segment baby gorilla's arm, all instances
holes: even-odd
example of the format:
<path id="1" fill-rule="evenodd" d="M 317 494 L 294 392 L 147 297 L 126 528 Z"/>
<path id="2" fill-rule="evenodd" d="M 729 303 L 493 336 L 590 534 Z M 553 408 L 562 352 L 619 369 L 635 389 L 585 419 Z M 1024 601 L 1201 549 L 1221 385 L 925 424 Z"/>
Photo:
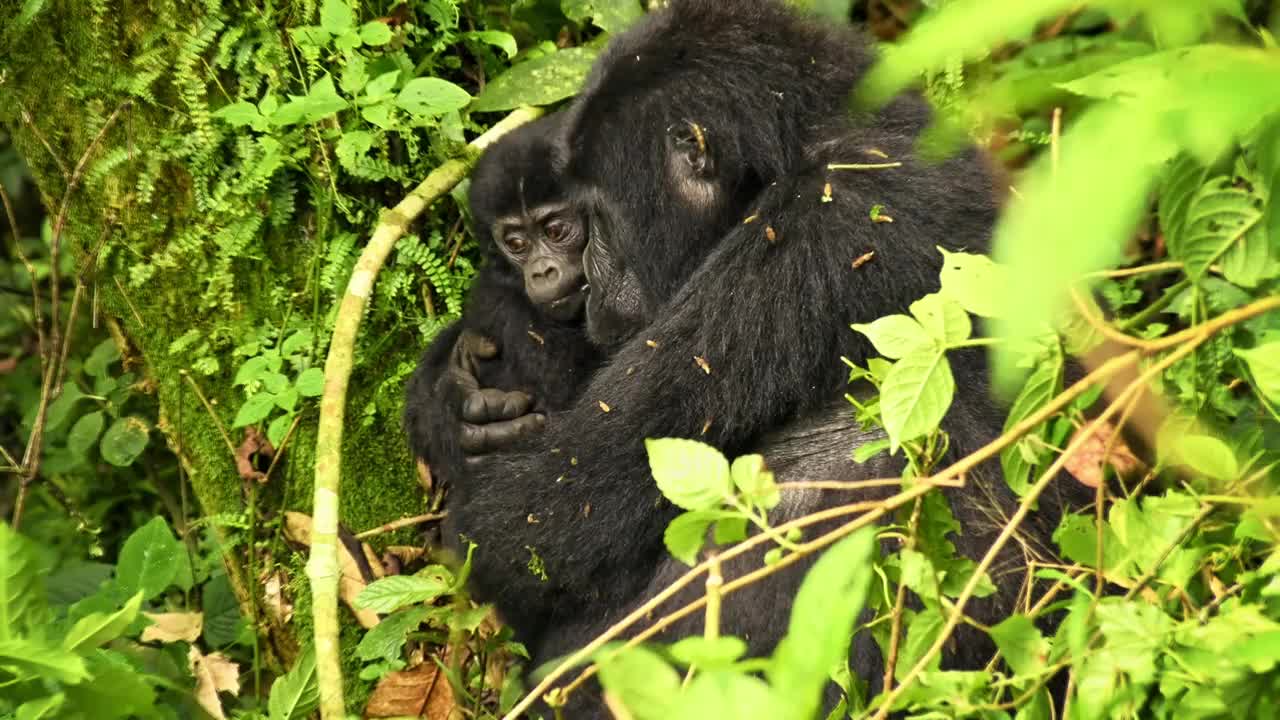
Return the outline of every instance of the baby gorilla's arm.
<path id="1" fill-rule="evenodd" d="M 495 358 L 499 350 L 494 342 L 470 330 L 463 330 L 455 344 L 446 369 L 438 382 L 453 386 L 443 391 L 442 396 L 461 397 L 461 421 L 460 445 L 466 453 L 475 454 L 489 452 L 506 447 L 523 437 L 539 431 L 545 426 L 545 415 L 529 412 L 533 400 L 526 392 L 479 387 L 477 361 Z"/>

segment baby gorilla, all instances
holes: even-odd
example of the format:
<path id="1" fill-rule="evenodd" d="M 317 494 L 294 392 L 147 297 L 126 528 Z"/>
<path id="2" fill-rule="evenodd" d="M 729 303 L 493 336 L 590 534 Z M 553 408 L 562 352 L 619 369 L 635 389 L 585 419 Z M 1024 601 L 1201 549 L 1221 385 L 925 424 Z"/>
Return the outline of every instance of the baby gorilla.
<path id="1" fill-rule="evenodd" d="M 427 350 L 406 387 L 405 425 L 411 450 L 430 467 L 434 477 L 446 481 L 463 470 L 464 454 L 493 450 L 543 426 L 546 412 L 566 408 L 575 397 L 577 389 L 601 360 L 587 339 L 582 319 L 587 289 L 582 262 L 587 238 L 582 221 L 568 205 L 555 165 L 561 116 L 553 114 L 521 127 L 496 142 L 480 159 L 471 176 L 470 204 L 476 236 L 484 248 L 485 264 L 474 279 L 461 319 L 437 336 Z"/>

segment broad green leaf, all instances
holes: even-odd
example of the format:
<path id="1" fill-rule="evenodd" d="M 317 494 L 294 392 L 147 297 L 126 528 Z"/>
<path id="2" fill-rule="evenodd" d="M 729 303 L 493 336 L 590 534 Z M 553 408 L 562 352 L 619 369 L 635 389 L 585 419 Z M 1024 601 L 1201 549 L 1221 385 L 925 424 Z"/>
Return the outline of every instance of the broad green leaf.
<path id="1" fill-rule="evenodd" d="M 238 412 L 233 422 L 232 428 L 242 427 L 260 422 L 270 414 L 275 405 L 275 396 L 268 392 L 260 392 L 247 399 Z"/>
<path id="2" fill-rule="evenodd" d="M 86 397 L 77 384 L 69 381 L 63 388 L 61 394 L 50 403 L 46 412 L 46 432 L 60 428 L 67 419 L 75 404 Z M 35 409 L 31 408 L 34 416 Z"/>
<path id="3" fill-rule="evenodd" d="M 313 334 L 308 330 L 301 330 L 291 334 L 282 344 L 280 355 L 287 357 L 300 354 L 309 349 L 313 341 Z"/>
<path id="4" fill-rule="evenodd" d="M 943 256 L 943 265 L 940 275 L 941 288 L 940 294 L 957 302 L 968 312 L 983 317 L 995 317 L 1002 314 L 1001 302 L 1009 280 L 1007 270 L 993 262 L 988 256 L 959 252 L 950 252 L 942 248 L 938 248 Z"/>
<path id="5" fill-rule="evenodd" d="M 606 651 L 598 660 L 600 681 L 605 690 L 616 696 L 634 715 L 637 720 L 666 720 L 671 717 L 674 703 L 680 691 L 680 679 L 675 670 L 653 651 L 643 647 L 635 647 L 615 653 Z"/>
<path id="6" fill-rule="evenodd" d="M 471 110 L 475 112 L 492 112 L 512 109 L 524 105 L 549 105 L 576 94 L 587 75 L 596 56 L 596 51 L 585 46 L 565 49 L 518 64 L 490 82 L 472 104 Z"/>
<path id="7" fill-rule="evenodd" d="M 0 521 L 0 643 L 24 633 L 32 625 L 44 622 L 47 614 L 45 590 L 43 584 L 43 572 L 38 566 L 35 550 L 27 539 L 15 531 L 6 523 Z"/>
<path id="8" fill-rule="evenodd" d="M 46 4 L 46 0 L 24 0 L 20 11 L 14 23 L 14 29 L 21 29 L 27 26 L 42 10 Z"/>
<path id="9" fill-rule="evenodd" d="M 109 338 L 96 345 L 84 363 L 83 368 L 86 374 L 95 377 L 103 377 L 108 375 L 110 365 L 120 358 L 120 353 L 113 339 Z"/>
<path id="10" fill-rule="evenodd" d="M 392 94 L 400 74 L 400 70 L 392 70 L 379 75 L 368 83 L 365 89 L 367 96 L 371 98 L 377 98 L 385 96 L 390 96 Z"/>
<path id="11" fill-rule="evenodd" d="M 754 676 L 730 670 L 714 670 L 709 672 L 698 672 L 688 686 L 680 693 L 678 702 L 668 715 L 661 716 L 663 720 L 707 720 L 711 718 L 732 718 L 736 720 L 776 720 L 780 718 L 799 717 L 791 715 L 790 704 L 772 692 L 766 683 Z"/>
<path id="12" fill-rule="evenodd" d="M 401 649 L 406 642 L 408 633 L 417 629 L 434 609 L 428 606 L 418 606 L 392 613 L 383 619 L 380 623 L 369 630 L 362 639 L 356 649 L 357 656 L 366 661 L 381 660 L 391 660 L 399 657 Z"/>
<path id="13" fill-rule="evenodd" d="M 437 576 L 400 575 L 383 578 L 368 585 L 357 598 L 356 605 L 359 609 L 369 610 L 380 613 L 388 613 L 405 606 L 419 604 L 435 598 L 450 591 L 450 584 L 447 579 Z"/>
<path id="14" fill-rule="evenodd" d="M 972 325 L 967 313 L 958 301 L 944 296 L 940 293 L 932 293 L 911 304 L 909 310 L 926 332 L 940 344 L 947 346 L 968 340 L 972 332 Z"/>
<path id="15" fill-rule="evenodd" d="M 275 404 L 282 409 L 291 412 L 295 410 L 299 397 L 299 393 L 296 388 L 288 387 L 274 397 Z"/>
<path id="16" fill-rule="evenodd" d="M 324 373 L 322 368 L 318 367 L 312 367 L 302 372 L 298 377 L 295 383 L 295 387 L 300 394 L 305 397 L 317 397 L 323 394 L 324 384 Z"/>
<path id="17" fill-rule="evenodd" d="M 394 104 L 412 114 L 423 116 L 436 116 L 450 111 L 464 109 L 472 100 L 470 94 L 460 87 L 448 81 L 438 78 L 415 78 L 406 83 L 396 98 Z"/>
<path id="18" fill-rule="evenodd" d="M 847 662 L 849 642 L 874 576 L 873 565 L 878 547 L 875 528 L 862 528 L 828 549 L 808 572 L 793 601 L 787 634 L 779 644 L 768 665 L 767 676 L 779 699 L 792 709 L 790 717 L 809 718 L 817 712 L 828 675 L 836 666 Z"/>
<path id="19" fill-rule="evenodd" d="M 336 36 L 348 32 L 354 28 L 355 16 L 346 0 L 323 0 L 320 11 L 320 25 L 326 32 Z"/>
<path id="20" fill-rule="evenodd" d="M 316 659 L 313 647 L 308 646 L 290 670 L 272 685 L 268 702 L 269 720 L 301 720 L 309 716 L 319 704 L 319 693 L 315 674 L 316 670 Z"/>
<path id="21" fill-rule="evenodd" d="M 1041 360 L 1023 386 L 1009 412 L 1003 430 L 1007 432 L 1043 407 L 1062 390 L 1064 363 L 1062 353 L 1055 347 L 1046 359 Z M 1030 473 L 1039 465 L 1028 460 L 1018 442 L 1002 449 L 1000 457 L 1006 483 L 1021 497 L 1029 489 Z M 1043 439 L 1048 427 L 1043 423 L 1023 437 Z"/>
<path id="22" fill-rule="evenodd" d="M 852 453 L 852 457 L 854 461 L 862 464 L 890 449 L 891 445 L 891 441 L 886 437 L 861 444 L 855 448 Z"/>
<path id="23" fill-rule="evenodd" d="M 486 30 L 482 31 L 475 31 L 463 33 L 461 37 L 477 40 L 486 44 L 500 48 L 508 58 L 514 57 L 518 50 L 517 43 L 513 36 L 506 32 L 493 30 Z"/>
<path id="24" fill-rule="evenodd" d="M 393 38 L 393 34 L 390 28 L 386 23 L 378 21 L 372 21 L 366 23 L 360 27 L 359 33 L 361 41 L 366 45 L 371 46 L 383 46 L 390 42 Z"/>
<path id="25" fill-rule="evenodd" d="M 736 514 L 727 511 L 713 510 L 696 510 L 683 513 L 677 516 L 668 524 L 663 537 L 667 550 L 672 556 L 690 566 L 696 564 L 698 553 L 705 543 L 708 528 L 714 523 Z"/>
<path id="26" fill-rule="evenodd" d="M 643 16 L 644 12 L 639 0 L 561 0 L 561 9 L 565 16 L 574 21 L 581 23 L 590 17 L 596 26 L 609 33 L 618 33 Z"/>
<path id="27" fill-rule="evenodd" d="M 1159 225 L 1167 238 L 1183 235 L 1188 211 L 1195 197 L 1203 185 L 1208 172 L 1191 154 L 1182 154 L 1172 161 L 1165 170 L 1159 193 L 1158 206 Z"/>
<path id="28" fill-rule="evenodd" d="M 262 129 L 265 119 L 253 104 L 245 101 L 240 101 L 222 107 L 212 113 L 212 117 L 219 118 L 233 127 L 242 127 L 247 126 L 257 129 Z"/>
<path id="29" fill-rule="evenodd" d="M 40 680 L 71 684 L 82 682 L 90 677 L 83 659 L 78 654 L 56 647 L 45 645 L 33 639 L 17 637 L 0 640 L 0 667 L 6 674 L 20 681 Z"/>
<path id="30" fill-rule="evenodd" d="M 896 362 L 887 375 L 881 389 L 881 413 L 885 428 L 895 449 L 899 445 L 936 430 L 951 404 L 956 387 L 947 358 L 940 350 L 931 348 L 915 352 Z"/>
<path id="31" fill-rule="evenodd" d="M 745 641 L 735 637 L 727 637 L 707 638 L 699 636 L 691 636 L 678 641 L 668 649 L 674 659 L 686 666 L 694 665 L 702 670 L 727 666 L 732 664 L 745 654 L 747 649 Z"/>
<path id="32" fill-rule="evenodd" d="M 268 440 L 276 449 L 280 448 L 296 416 L 296 412 L 276 417 L 269 425 L 267 431 Z"/>
<path id="33" fill-rule="evenodd" d="M 1050 645 L 1029 617 L 1020 614 L 1010 616 L 990 629 L 990 634 L 1010 668 L 1017 674 L 1028 674 L 1038 673 L 1047 665 L 1050 649 Z"/>
<path id="34" fill-rule="evenodd" d="M 895 669 L 895 678 L 900 682 L 925 654 L 935 641 L 945 622 L 939 607 L 931 607 L 916 613 L 910 621 L 904 624 L 905 638 L 902 643 L 899 657 Z M 941 657 L 935 657 L 927 667 L 932 670 L 938 669 Z"/>
<path id="35" fill-rule="evenodd" d="M 676 505 L 687 510 L 703 510 L 718 507 L 732 492 L 729 463 L 717 449 L 697 441 L 677 438 L 645 439 L 645 446 L 650 467 L 658 487 L 665 497 Z"/>
<path id="36" fill-rule="evenodd" d="M 1211 264 L 1232 248 L 1241 244 L 1252 231 L 1261 229 L 1262 212 L 1258 206 L 1259 200 L 1246 190 L 1232 185 L 1230 178 L 1224 176 L 1211 179 L 1200 187 L 1191 201 L 1184 220 L 1178 227 L 1178 232 L 1166 235 L 1171 258 L 1184 262 L 1186 274 L 1194 280 L 1199 280 Z"/>
<path id="37" fill-rule="evenodd" d="M 66 699 L 65 693 L 56 693 L 42 698 L 26 702 L 19 706 L 16 711 L 15 720 L 53 720 L 60 715 L 60 709 Z"/>
<path id="38" fill-rule="evenodd" d="M 95 411 L 85 415 L 78 419 L 69 432 L 67 439 L 67 446 L 69 450 L 77 455 L 83 456 L 96 444 L 105 422 L 105 417 L 103 411 Z"/>
<path id="39" fill-rule="evenodd" d="M 256 381 L 262 376 L 269 371 L 268 366 L 268 357 L 261 355 L 256 355 L 246 360 L 237 371 L 233 381 L 233 386 L 248 385 Z"/>
<path id="40" fill-rule="evenodd" d="M 872 343 L 878 353 L 888 358 L 899 359 L 922 348 L 933 345 L 934 341 L 918 321 L 906 315 L 895 314 L 880 318 L 868 324 L 853 324 L 852 329 L 866 336 Z"/>
<path id="41" fill-rule="evenodd" d="M 154 598 L 176 581 L 185 561 L 185 549 L 175 537 L 164 519 L 157 516 L 131 534 L 121 548 L 116 574 L 116 582 L 123 595 L 130 596 L 140 592 L 144 601 Z"/>
<path id="42" fill-rule="evenodd" d="M 94 613 L 79 619 L 63 639 L 62 648 L 82 654 L 119 637 L 137 618 L 142 600 L 142 592 L 133 595 L 120 610 L 114 613 Z"/>
<path id="43" fill-rule="evenodd" d="M 774 508 L 781 501 L 781 493 L 775 481 L 774 474 L 766 468 L 764 456 L 753 454 L 740 456 L 733 461 L 730 468 L 731 478 L 738 491 L 753 504 L 766 510 Z"/>
<path id="44" fill-rule="evenodd" d="M 345 62 L 339 81 L 339 87 L 348 95 L 356 95 L 368 85 L 369 78 L 366 59 L 360 55 L 353 55 Z M 290 353 L 284 352 L 285 356 Z"/>
<path id="45" fill-rule="evenodd" d="M 280 126 L 287 126 L 301 123 L 310 124 L 330 116 L 348 107 L 348 102 L 338 95 L 332 77 L 327 74 L 313 84 L 306 96 L 291 96 L 290 100 L 279 107 L 270 117 L 271 122 Z M 341 0 L 330 0 L 336 2 Z"/>
<path id="46" fill-rule="evenodd" d="M 1239 467 L 1235 455 L 1226 443 L 1214 437 L 1203 435 L 1186 435 L 1179 440 L 1176 452 L 1178 460 L 1198 472 L 1212 479 L 1224 481 L 1236 479 L 1239 473 Z"/>
<path id="47" fill-rule="evenodd" d="M 202 603 L 201 607 L 204 617 L 202 633 L 204 641 L 210 649 L 217 649 L 229 645 L 234 642 L 239 634 L 241 615 L 237 599 L 226 574 L 221 572 L 212 577 L 202 588 L 201 599 Z"/>
<path id="48" fill-rule="evenodd" d="M 136 416 L 127 416 L 115 420 L 102 436 L 99 446 L 99 452 L 104 460 L 119 467 L 126 467 L 132 464 L 148 445 L 150 428 L 146 421 Z"/>
<path id="49" fill-rule="evenodd" d="M 938 574 L 933 564 L 927 556 L 920 552 L 909 548 L 904 548 L 899 554 L 901 566 L 901 579 L 904 585 L 918 595 L 927 607 L 933 607 L 937 604 L 939 595 L 938 582 Z"/>
<path id="50" fill-rule="evenodd" d="M 121 653 L 104 650 L 93 650 L 85 658 L 88 672 L 93 680 L 65 688 L 69 706 L 94 709 L 88 715 L 96 720 L 130 720 L 141 717 L 155 717 L 156 694 L 152 677 L 138 671 Z"/>
<path id="51" fill-rule="evenodd" d="M 1275 341 L 1250 349 L 1233 349 L 1234 353 L 1245 361 L 1253 378 L 1259 389 L 1267 399 L 1273 403 L 1280 404 L 1280 341 Z"/>

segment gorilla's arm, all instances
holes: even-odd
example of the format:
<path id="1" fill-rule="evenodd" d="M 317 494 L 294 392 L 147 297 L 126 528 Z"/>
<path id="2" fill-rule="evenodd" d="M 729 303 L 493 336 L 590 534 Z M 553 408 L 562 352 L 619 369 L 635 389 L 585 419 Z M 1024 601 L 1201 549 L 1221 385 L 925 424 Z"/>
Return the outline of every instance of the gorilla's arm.
<path id="1" fill-rule="evenodd" d="M 811 169 L 764 189 L 753 221 L 734 228 L 650 325 L 628 341 L 592 379 L 573 408 L 551 420 L 546 431 L 515 451 L 472 459 L 472 476 L 450 503 L 451 526 L 478 544 L 472 576 L 481 595 L 495 602 L 519 630 L 553 614 L 568 615 L 583 603 L 622 605 L 644 585 L 633 568 L 652 567 L 665 525 L 676 512 L 660 498 L 647 464 L 642 439 L 662 436 L 699 437 L 733 455 L 746 450 L 761 432 L 837 397 L 846 379 L 840 355 L 862 361 L 870 348 L 847 325 L 902 311 L 928 287 L 936 287 L 941 261 L 936 245 L 983 250 L 994 216 L 988 175 L 974 153 L 938 165 L 923 165 L 909 156 L 911 139 L 893 129 L 873 127 L 833 134 L 830 140 L 813 146 Z M 827 163 L 876 163 L 871 148 L 905 164 L 886 170 L 828 170 Z M 894 222 L 873 223 L 868 214 L 878 204 Z M 875 259 L 855 268 L 851 262 L 872 250 Z"/>

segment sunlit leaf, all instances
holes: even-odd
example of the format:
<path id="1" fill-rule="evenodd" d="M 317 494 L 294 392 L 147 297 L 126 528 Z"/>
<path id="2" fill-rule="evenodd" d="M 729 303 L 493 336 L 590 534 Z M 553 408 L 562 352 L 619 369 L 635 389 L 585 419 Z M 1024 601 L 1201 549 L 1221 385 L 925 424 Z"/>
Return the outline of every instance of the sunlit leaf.
<path id="1" fill-rule="evenodd" d="M 687 510 L 701 510 L 714 508 L 724 501 L 732 491 L 729 463 L 718 450 L 701 442 L 678 438 L 645 439 L 645 446 L 651 471 L 658 487 L 665 497 L 676 505 Z"/>
<path id="2" fill-rule="evenodd" d="M 885 429 L 895 447 L 937 429 L 950 406 L 954 395 L 955 383 L 948 360 L 941 351 L 934 349 L 918 350 L 896 362 L 887 375 L 881 389 L 881 413 Z"/>
<path id="3" fill-rule="evenodd" d="M 576 94 L 590 69 L 596 55 L 596 50 L 585 47 L 563 49 L 516 65 L 487 84 L 484 90 L 471 105 L 471 110 L 477 112 L 491 112 L 511 109 L 524 105 L 549 105 Z"/>

